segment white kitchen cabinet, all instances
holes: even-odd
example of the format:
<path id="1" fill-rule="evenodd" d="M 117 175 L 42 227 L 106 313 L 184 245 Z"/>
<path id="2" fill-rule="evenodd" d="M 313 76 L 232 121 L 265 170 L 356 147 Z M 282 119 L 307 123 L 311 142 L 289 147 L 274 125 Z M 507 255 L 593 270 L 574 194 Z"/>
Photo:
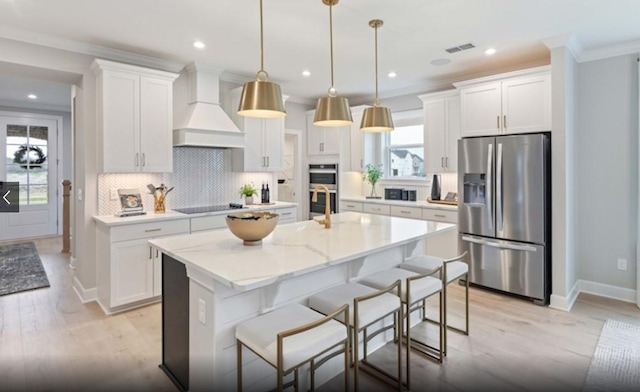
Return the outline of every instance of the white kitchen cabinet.
<path id="1" fill-rule="evenodd" d="M 391 213 L 391 209 L 390 205 L 381 204 L 373 203 L 364 203 L 363 206 L 363 211 L 364 213 L 368 213 L 384 215 L 390 215 Z"/>
<path id="2" fill-rule="evenodd" d="M 343 212 L 348 211 L 363 212 L 363 203 L 359 202 L 347 201 L 340 201 L 340 209 L 339 211 Z"/>
<path id="3" fill-rule="evenodd" d="M 346 126 L 342 127 L 325 127 L 315 126 L 313 122 L 315 111 L 309 111 L 307 114 L 307 151 L 308 155 L 336 155 L 340 154 L 341 142 L 340 144 L 341 135 L 349 134 L 350 128 Z"/>
<path id="4" fill-rule="evenodd" d="M 99 304 L 107 314 L 117 312 L 158 300 L 161 293 L 161 253 L 154 249 L 148 244 L 148 240 L 165 236 L 189 233 L 190 227 L 189 219 L 179 219 L 176 220 L 140 223 L 111 227 L 99 225 L 96 238 L 97 246 L 98 269 L 97 294 Z"/>
<path id="5" fill-rule="evenodd" d="M 429 173 L 457 172 L 457 142 L 460 137 L 460 102 L 459 93 L 455 90 L 451 90 L 445 92 L 422 95 L 418 96 L 423 102 L 424 121 L 426 156 L 425 157 L 425 171 Z"/>
<path id="6" fill-rule="evenodd" d="M 285 207 L 283 208 L 277 208 L 271 212 L 279 214 L 278 225 L 282 224 L 293 223 L 297 221 L 297 207 Z"/>
<path id="7" fill-rule="evenodd" d="M 547 66 L 534 69 L 516 72 L 463 82 L 455 83 L 460 92 L 461 118 L 461 133 L 462 137 L 521 133 L 547 131 L 551 131 L 551 78 Z"/>
<path id="8" fill-rule="evenodd" d="M 278 172 L 284 170 L 284 148 L 285 122 L 284 118 L 253 118 L 234 114 L 231 117 L 241 131 L 245 132 L 245 149 L 233 149 L 233 165 L 234 171 L 259 172 Z M 241 97 L 241 89 L 235 89 L 232 93 L 232 107 L 237 107 Z M 286 100 L 287 97 L 283 97 L 283 104 Z"/>
<path id="9" fill-rule="evenodd" d="M 417 219 L 422 219 L 422 209 L 418 207 L 413 207 L 401 206 L 392 205 L 390 208 L 390 215 L 400 217 L 410 218 Z"/>
<path id="10" fill-rule="evenodd" d="M 172 172 L 173 81 L 177 78 L 177 74 L 122 64 L 104 60 L 96 59 L 91 66 L 97 77 L 97 124 L 100 149 L 98 160 L 101 172 L 129 173 L 134 172 Z"/>

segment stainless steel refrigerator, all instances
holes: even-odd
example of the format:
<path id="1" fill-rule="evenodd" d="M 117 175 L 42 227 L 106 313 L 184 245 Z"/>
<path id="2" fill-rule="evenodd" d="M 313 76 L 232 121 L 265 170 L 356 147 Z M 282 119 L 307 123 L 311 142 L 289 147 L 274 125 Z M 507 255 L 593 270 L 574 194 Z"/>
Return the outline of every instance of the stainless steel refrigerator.
<path id="1" fill-rule="evenodd" d="M 460 139 L 458 143 L 458 177 L 459 209 L 458 216 L 459 246 L 461 251 L 468 250 L 470 257 L 469 281 L 473 284 L 530 298 L 537 304 L 548 304 L 551 290 L 551 245 L 550 220 L 551 216 L 550 145 L 550 133 L 471 138 Z"/>

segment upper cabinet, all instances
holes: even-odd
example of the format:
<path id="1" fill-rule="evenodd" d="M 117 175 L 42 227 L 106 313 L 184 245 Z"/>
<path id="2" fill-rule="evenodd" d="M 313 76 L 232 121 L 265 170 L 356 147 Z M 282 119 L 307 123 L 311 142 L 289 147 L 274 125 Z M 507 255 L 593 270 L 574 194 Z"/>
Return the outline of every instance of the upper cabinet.
<path id="1" fill-rule="evenodd" d="M 457 142 L 460 137 L 460 100 L 458 91 L 454 90 L 418 96 L 423 102 L 425 141 L 426 150 L 425 165 L 425 171 L 429 173 L 457 172 Z"/>
<path id="2" fill-rule="evenodd" d="M 532 69 L 458 83 L 454 85 L 459 88 L 461 103 L 461 137 L 551 131 L 551 84 L 549 67 L 540 67 Z"/>
<path id="3" fill-rule="evenodd" d="M 284 160 L 283 156 L 284 152 L 285 118 L 254 118 L 233 114 L 231 117 L 241 131 L 245 132 L 245 149 L 233 149 L 233 171 L 260 172 L 276 172 L 284 170 Z M 242 88 L 232 90 L 232 108 L 237 108 L 241 97 Z M 283 97 L 284 102 L 287 97 Z"/>
<path id="4" fill-rule="evenodd" d="M 307 114 L 307 151 L 308 155 L 321 155 L 340 154 L 340 144 L 341 135 L 350 133 L 350 127 L 322 127 L 314 125 L 313 122 L 315 111 L 309 111 Z"/>
<path id="5" fill-rule="evenodd" d="M 103 146 L 99 151 L 100 172 L 128 173 L 137 172 L 172 172 L 173 81 L 179 76 L 177 74 L 103 60 L 96 59 L 91 66 L 97 77 L 97 114 L 98 144 Z"/>

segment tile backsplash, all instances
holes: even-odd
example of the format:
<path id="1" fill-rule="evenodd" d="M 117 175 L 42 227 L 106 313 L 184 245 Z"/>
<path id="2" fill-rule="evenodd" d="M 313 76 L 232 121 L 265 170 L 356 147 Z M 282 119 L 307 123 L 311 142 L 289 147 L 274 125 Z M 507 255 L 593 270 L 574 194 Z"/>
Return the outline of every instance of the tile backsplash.
<path id="1" fill-rule="evenodd" d="M 208 205 L 223 204 L 231 202 L 242 202 L 238 190 L 245 183 L 253 183 L 255 187 L 259 189 L 263 181 L 268 183 L 271 190 L 271 199 L 275 200 L 277 196 L 277 188 L 272 173 L 255 173 L 233 172 L 232 163 L 232 150 L 226 149 L 195 147 L 173 147 L 173 173 L 115 173 L 100 174 L 98 180 L 98 214 L 103 215 L 110 215 L 120 210 L 120 204 L 118 200 L 110 200 L 110 190 L 114 188 L 140 189 L 143 200 L 143 204 L 146 211 L 153 211 L 153 197 L 147 188 L 147 184 L 151 183 L 157 186 L 162 183 L 169 187 L 175 187 L 173 191 L 168 195 L 165 204 L 167 209 Z"/>

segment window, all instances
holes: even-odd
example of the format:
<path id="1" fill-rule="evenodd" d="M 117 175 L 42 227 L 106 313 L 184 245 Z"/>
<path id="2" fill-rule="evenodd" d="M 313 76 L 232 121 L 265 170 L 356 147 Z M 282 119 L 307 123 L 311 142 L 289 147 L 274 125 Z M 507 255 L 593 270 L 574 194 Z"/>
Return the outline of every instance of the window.
<path id="1" fill-rule="evenodd" d="M 48 127 L 42 126 L 10 125 L 6 128 L 6 159 L 7 181 L 20 182 L 20 205 L 44 204 L 48 203 L 48 145 L 49 131 Z"/>
<path id="2" fill-rule="evenodd" d="M 385 166 L 386 178 L 426 178 L 424 160 L 425 156 L 423 119 L 421 110 L 413 110 L 411 111 L 393 113 L 395 129 L 391 132 L 385 134 L 383 138 L 384 144 Z"/>

